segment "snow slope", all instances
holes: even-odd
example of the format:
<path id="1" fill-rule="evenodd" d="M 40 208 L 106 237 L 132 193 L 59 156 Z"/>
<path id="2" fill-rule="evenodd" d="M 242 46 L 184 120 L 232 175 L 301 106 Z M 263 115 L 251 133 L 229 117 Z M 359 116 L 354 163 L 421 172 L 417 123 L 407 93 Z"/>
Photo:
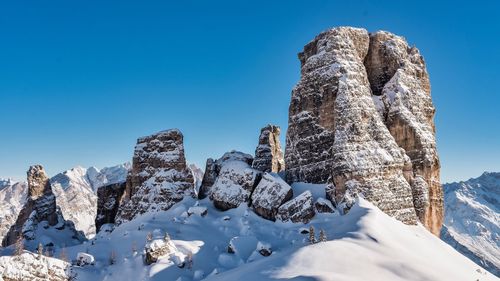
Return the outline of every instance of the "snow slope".
<path id="1" fill-rule="evenodd" d="M 237 208 L 222 212 L 216 210 L 208 199 L 200 201 L 190 198 L 186 198 L 165 212 L 148 213 L 117 227 L 113 232 L 101 231 L 95 238 L 80 245 L 67 248 L 70 257 L 75 258 L 78 252 L 87 252 L 96 258 L 95 266 L 87 266 L 75 269 L 79 280 L 204 280 L 275 280 L 279 279 L 302 280 L 333 280 L 337 281 L 368 280 L 444 280 L 499 280 L 457 252 L 451 247 L 430 233 L 422 226 L 408 226 L 386 215 L 367 201 L 360 199 L 347 215 L 329 214 L 318 214 L 308 225 L 267 221 L 259 217 L 244 204 Z M 146 244 L 146 237 L 149 232 L 155 237 L 163 237 L 165 232 L 169 234 L 177 251 L 151 265 L 145 265 L 141 254 Z M 323 228 L 329 241 L 309 246 L 308 235 L 300 232 L 313 225 L 317 233 Z M 194 214 L 188 217 L 187 210 L 193 206 L 206 207 L 209 213 L 205 216 Z M 273 251 L 269 257 L 262 256 L 259 251 L 263 246 Z M 192 255 L 192 263 L 182 268 L 178 264 L 186 264 L 184 259 Z M 115 256 L 114 263 L 110 265 L 110 256 Z M 232 248 L 231 253 L 227 250 L 230 244 Z"/>
<path id="2" fill-rule="evenodd" d="M 471 179 L 464 182 L 458 182 L 443 185 L 445 202 L 445 217 L 444 226 L 441 234 L 441 238 L 460 252 L 488 270 L 498 276 L 500 276 L 500 173 L 491 173 L 485 172 L 480 177 Z"/>

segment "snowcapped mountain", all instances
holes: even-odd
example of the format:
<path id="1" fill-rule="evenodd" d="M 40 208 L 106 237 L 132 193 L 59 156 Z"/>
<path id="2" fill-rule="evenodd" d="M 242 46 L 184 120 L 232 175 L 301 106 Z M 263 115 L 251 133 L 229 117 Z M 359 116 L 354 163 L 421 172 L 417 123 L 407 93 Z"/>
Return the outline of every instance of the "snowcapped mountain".
<path id="1" fill-rule="evenodd" d="M 305 280 L 437 280 L 497 280 L 495 277 L 459 253 L 426 230 L 423 226 L 408 226 L 388 216 L 367 201 L 360 199 L 347 215 L 342 216 L 337 213 L 318 214 L 309 224 L 274 222 L 259 217 L 246 205 L 223 212 L 216 209 L 208 198 L 200 201 L 187 197 L 167 211 L 145 214 L 119 226 L 110 233 L 106 229 L 84 244 L 67 248 L 69 257 L 76 257 L 78 252 L 87 252 L 95 257 L 95 265 L 75 268 L 79 280 L 273 280 L 282 279 Z M 164 250 L 155 263 L 147 265 L 141 252 L 147 253 L 151 247 Z M 311 225 L 315 230 L 317 240 L 322 229 L 328 241 L 310 245 L 308 232 Z"/>
<path id="2" fill-rule="evenodd" d="M 498 276 L 500 276 L 500 173 L 493 173 L 485 172 L 480 177 L 467 180 L 468 181 L 451 183 L 443 185 L 445 202 L 445 219 L 443 228 L 441 234 L 441 238 L 460 252 L 488 270 Z"/>
<path id="3" fill-rule="evenodd" d="M 23 182 L 17 182 L 10 180 L 0 180 L 0 242 L 8 231 L 11 225 L 16 221 L 18 214 L 21 210 L 26 200 L 26 196 L 28 188 L 27 183 Z"/>
<path id="4" fill-rule="evenodd" d="M 130 168 L 130 163 L 126 163 L 121 165 L 105 168 L 100 170 L 94 167 L 87 168 L 78 167 L 62 172 L 51 178 L 51 183 L 58 204 L 65 218 L 73 222 L 77 230 L 83 231 L 88 238 L 95 234 L 95 218 L 97 210 L 97 197 L 95 193 L 99 187 L 111 184 L 125 181 L 127 173 Z M 15 220 L 25 202 L 28 188 L 26 182 L 16 182 L 12 180 L 2 179 L 0 183 L 0 240 L 1 240 Z"/>
<path id="5" fill-rule="evenodd" d="M 99 187 L 125 181 L 130 164 L 129 163 L 106 168 L 100 170 L 94 167 L 87 168 L 77 167 L 58 174 L 51 178 L 51 182 L 53 190 L 56 195 L 58 204 L 65 218 L 74 222 L 76 229 L 84 232 L 88 238 L 95 234 L 95 219 L 97 212 L 97 197 L 96 192 Z"/>
<path id="6" fill-rule="evenodd" d="M 195 189 L 198 190 L 201 185 L 203 178 L 204 174 L 203 170 L 194 164 L 189 164 L 188 167 L 191 171 L 193 175 L 194 179 Z"/>

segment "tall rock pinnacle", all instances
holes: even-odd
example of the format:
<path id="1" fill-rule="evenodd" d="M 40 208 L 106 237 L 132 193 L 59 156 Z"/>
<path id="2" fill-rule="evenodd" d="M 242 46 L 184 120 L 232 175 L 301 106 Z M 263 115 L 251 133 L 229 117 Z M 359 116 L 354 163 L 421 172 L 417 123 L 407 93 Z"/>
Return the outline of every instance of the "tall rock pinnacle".
<path id="1" fill-rule="evenodd" d="M 431 100 L 429 80 L 422 57 L 417 49 L 408 45 L 404 38 L 385 32 L 368 33 L 365 29 L 338 27 L 322 33 L 304 47 L 304 51 L 299 54 L 301 65 L 301 79 L 293 90 L 289 111 L 289 123 L 285 156 L 287 180 L 291 182 L 299 181 L 315 183 L 329 183 L 328 194 L 336 204 L 346 203 L 349 197 L 359 194 L 371 201 L 385 212 L 406 223 L 414 224 L 418 218 L 431 232 L 438 235 L 441 227 L 443 214 L 442 192 L 439 180 L 439 162 L 436 149 L 433 117 L 435 111 Z"/>
<path id="2" fill-rule="evenodd" d="M 259 143 L 255 151 L 255 157 L 252 165 L 254 169 L 264 172 L 275 172 L 275 173 L 283 171 L 285 169 L 285 165 L 282 151 L 279 138 L 280 134 L 280 127 L 272 125 L 268 125 L 262 129 L 259 138 Z"/>

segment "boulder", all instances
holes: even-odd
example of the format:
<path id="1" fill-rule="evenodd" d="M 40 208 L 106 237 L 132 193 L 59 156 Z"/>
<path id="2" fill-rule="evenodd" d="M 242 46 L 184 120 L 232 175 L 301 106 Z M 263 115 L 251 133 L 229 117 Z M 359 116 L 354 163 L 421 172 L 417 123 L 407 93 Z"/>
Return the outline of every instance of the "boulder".
<path id="1" fill-rule="evenodd" d="M 131 220 L 137 216 L 150 211 L 163 211 L 167 210 L 186 196 L 194 196 L 194 180 L 191 172 L 187 165 L 184 153 L 183 136 L 179 130 L 175 129 L 170 129 L 150 136 L 139 138 L 135 148 L 131 172 L 127 177 L 126 190 L 117 214 L 116 223 L 119 224 Z"/>
<path id="2" fill-rule="evenodd" d="M 255 212 L 262 217 L 274 221 L 279 207 L 284 203 L 293 197 L 293 192 L 290 186 L 278 176 L 267 173 L 264 173 L 261 180 L 255 189 L 252 195 L 252 205 Z"/>
<path id="3" fill-rule="evenodd" d="M 249 202 L 251 194 L 261 178 L 261 172 L 254 169 L 251 166 L 253 158 L 249 155 L 241 152 L 233 151 L 225 154 L 216 162 L 216 166 L 220 167 L 219 172 L 213 186 L 211 187 L 210 198 L 213 202 L 215 207 L 221 210 L 226 210 L 238 207 L 240 204 Z"/>
<path id="4" fill-rule="evenodd" d="M 334 213 L 335 209 L 331 202 L 331 201 L 328 200 L 324 198 L 319 198 L 315 201 L 314 205 L 316 212 L 321 213 Z"/>
<path id="5" fill-rule="evenodd" d="M 276 219 L 285 222 L 290 221 L 294 223 L 302 222 L 303 223 L 307 223 L 314 217 L 315 213 L 313 203 L 313 199 L 311 191 L 306 191 L 279 207 Z"/>
<path id="6" fill-rule="evenodd" d="M 259 142 L 257 147 L 255 151 L 255 157 L 252 166 L 253 168 L 262 172 L 272 172 L 277 173 L 283 171 L 285 168 L 285 164 L 283 154 L 280 143 L 280 127 L 273 125 L 268 125 L 262 129 L 259 138 Z"/>

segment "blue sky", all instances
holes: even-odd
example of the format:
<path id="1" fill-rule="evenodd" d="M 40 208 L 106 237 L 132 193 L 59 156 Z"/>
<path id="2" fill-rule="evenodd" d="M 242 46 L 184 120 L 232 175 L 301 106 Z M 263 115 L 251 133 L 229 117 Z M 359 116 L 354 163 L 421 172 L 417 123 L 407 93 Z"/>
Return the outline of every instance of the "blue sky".
<path id="1" fill-rule="evenodd" d="M 277 124 L 286 129 L 291 88 L 298 81 L 300 72 L 297 52 L 318 33 L 331 27 L 348 25 L 366 28 L 370 31 L 388 30 L 403 36 L 420 49 L 426 60 L 431 79 L 433 100 L 437 109 L 436 123 L 443 181 L 460 180 L 480 175 L 484 171 L 500 171 L 500 97 L 498 86 L 500 79 L 500 5 L 494 2 L 430 1 L 217 1 L 2 1 L 0 8 L 0 177 L 24 178 L 28 165 L 42 163 L 51 175 L 77 165 L 103 167 L 131 160 L 136 138 L 175 126 L 185 134 L 185 146 L 188 160 L 203 167 L 207 157 L 217 157 L 232 148 L 253 154 L 261 127 L 268 123 Z"/>

